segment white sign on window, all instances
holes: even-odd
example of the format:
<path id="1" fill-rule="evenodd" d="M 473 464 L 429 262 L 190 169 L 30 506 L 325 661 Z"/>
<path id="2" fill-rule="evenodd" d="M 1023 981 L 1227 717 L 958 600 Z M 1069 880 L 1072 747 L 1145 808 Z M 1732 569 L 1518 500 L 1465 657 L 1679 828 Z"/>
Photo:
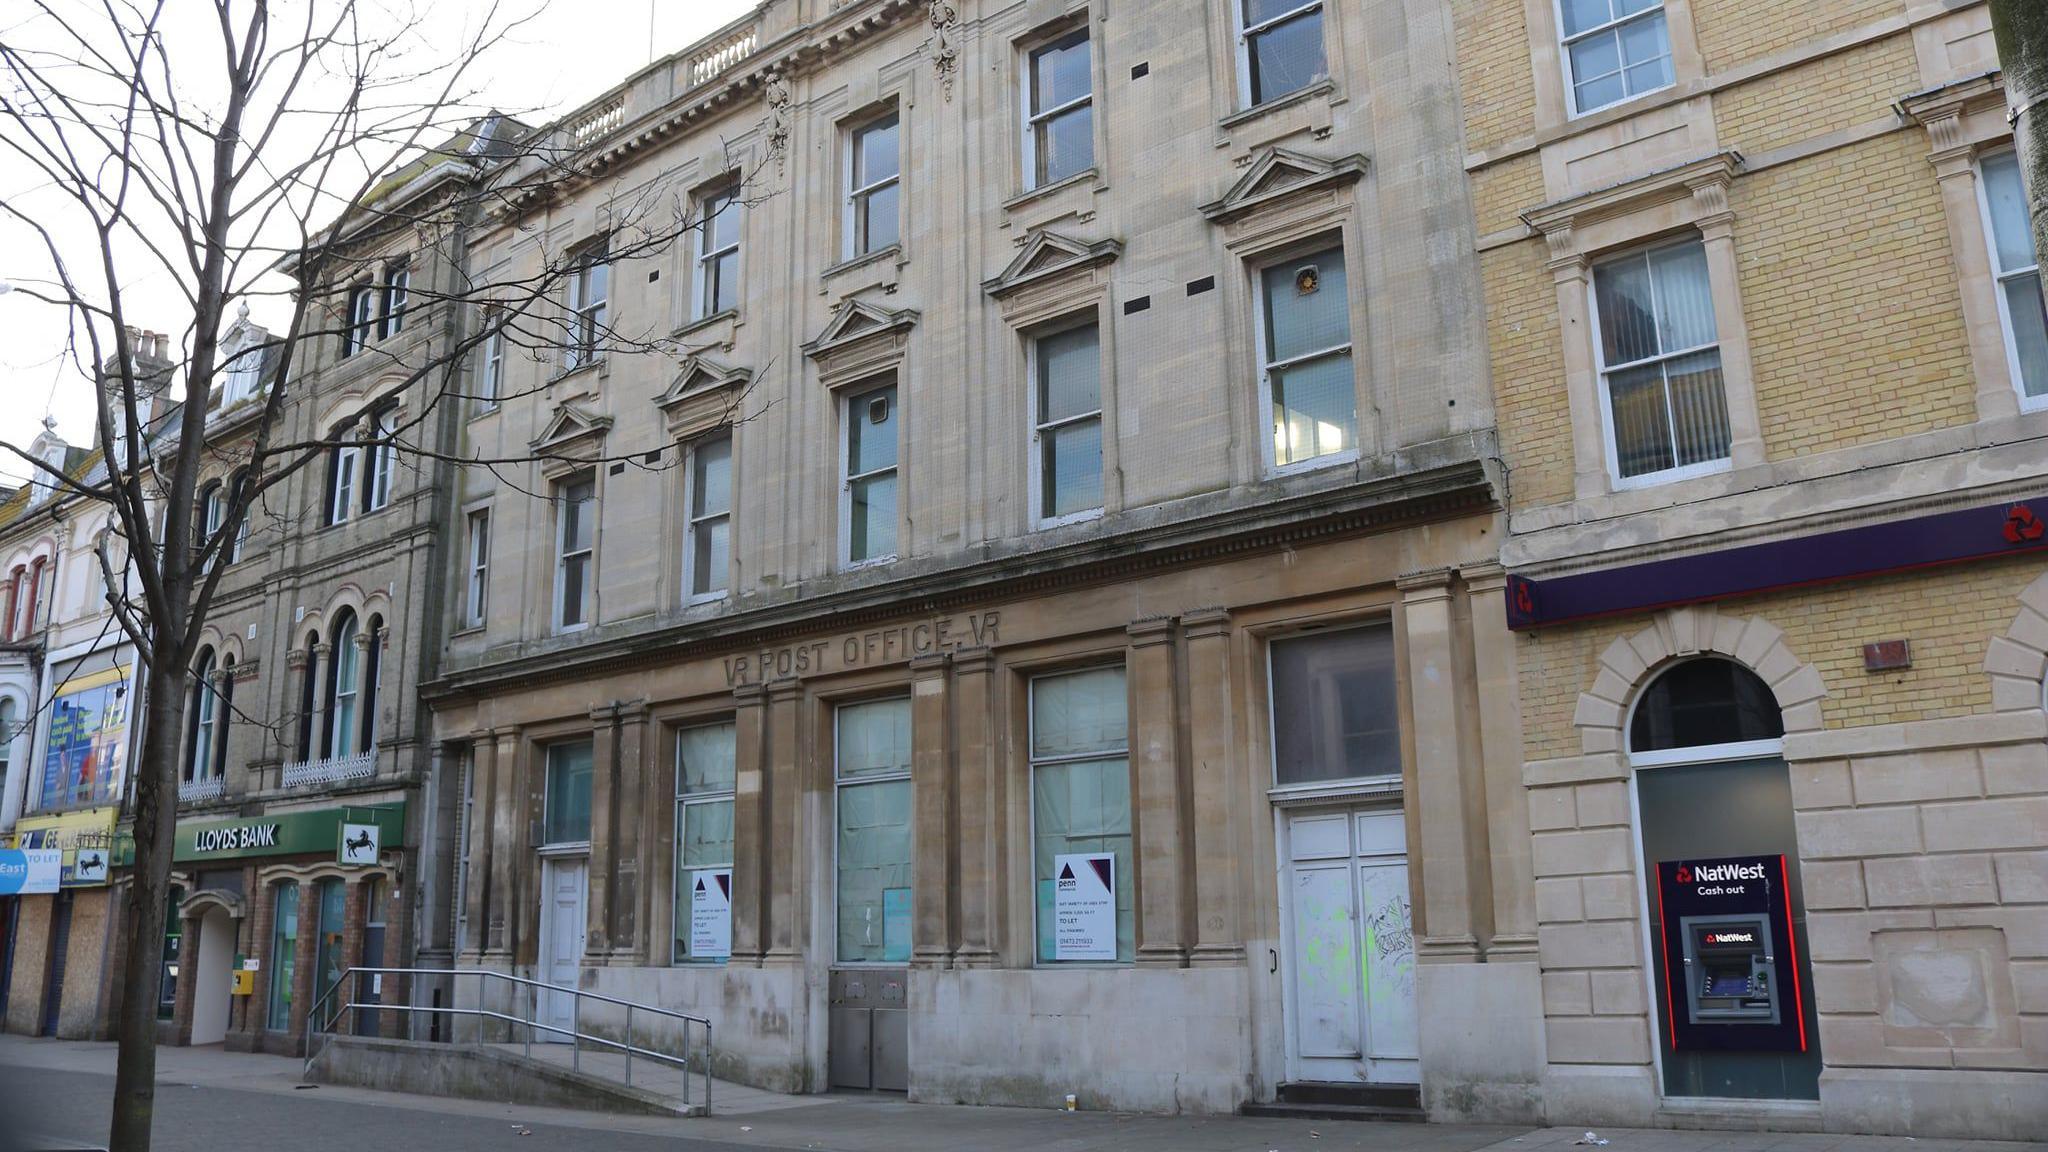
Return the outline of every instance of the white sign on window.
<path id="1" fill-rule="evenodd" d="M 1114 855 L 1109 853 L 1057 854 L 1054 861 L 1054 956 L 1055 960 L 1114 960 L 1118 959 Z"/>
<path id="2" fill-rule="evenodd" d="M 731 895 L 732 869 L 724 868 L 697 870 L 691 873 L 691 887 L 689 953 L 692 958 L 704 959 L 729 957 L 731 949 Z"/>

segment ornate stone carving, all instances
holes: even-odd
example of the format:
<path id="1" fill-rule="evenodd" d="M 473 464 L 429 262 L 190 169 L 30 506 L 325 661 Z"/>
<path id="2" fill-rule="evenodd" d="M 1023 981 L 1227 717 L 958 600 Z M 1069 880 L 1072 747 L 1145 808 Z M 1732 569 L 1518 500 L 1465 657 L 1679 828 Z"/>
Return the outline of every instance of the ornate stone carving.
<path id="1" fill-rule="evenodd" d="M 957 5 L 951 0 L 930 0 L 928 7 L 928 21 L 933 31 L 927 43 L 935 72 L 941 84 L 944 99 L 950 102 L 958 69 L 959 15 Z"/>

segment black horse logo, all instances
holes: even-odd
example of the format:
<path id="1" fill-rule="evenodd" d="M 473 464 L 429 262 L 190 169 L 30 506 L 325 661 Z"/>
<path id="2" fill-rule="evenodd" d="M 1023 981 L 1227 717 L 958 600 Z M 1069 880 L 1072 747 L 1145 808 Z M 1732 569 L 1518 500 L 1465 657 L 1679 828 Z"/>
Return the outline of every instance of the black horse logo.
<path id="1" fill-rule="evenodd" d="M 369 851 L 375 846 L 370 831 L 364 830 L 354 838 L 344 839 L 344 847 L 349 855 L 355 855 Z"/>
<path id="2" fill-rule="evenodd" d="M 76 866 L 78 872 L 89 874 L 96 874 L 104 868 L 104 860 L 96 853 L 88 855 L 82 855 L 77 859 Z"/>

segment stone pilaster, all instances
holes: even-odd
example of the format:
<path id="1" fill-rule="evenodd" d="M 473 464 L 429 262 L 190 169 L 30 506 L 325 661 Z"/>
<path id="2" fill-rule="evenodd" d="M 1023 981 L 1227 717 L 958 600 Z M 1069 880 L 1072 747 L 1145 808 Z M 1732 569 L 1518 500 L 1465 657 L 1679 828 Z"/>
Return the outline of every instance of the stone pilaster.
<path id="1" fill-rule="evenodd" d="M 766 694 L 759 684 L 742 684 L 734 689 L 735 725 L 734 865 L 732 908 L 732 951 L 729 963 L 759 963 L 767 949 L 767 851 Z"/>
<path id="2" fill-rule="evenodd" d="M 804 914 L 801 879 L 804 856 L 800 839 L 799 810 L 804 789 L 804 762 L 802 728 L 802 684 L 787 677 L 767 684 L 767 748 L 765 802 L 767 807 L 765 840 L 767 904 L 764 962 L 801 963 L 803 934 L 799 920 Z"/>
<path id="3" fill-rule="evenodd" d="M 592 732 L 592 783 L 590 845 L 587 870 L 586 929 L 583 963 L 587 966 L 604 966 L 612 950 L 611 924 L 613 919 L 619 814 L 618 708 L 606 705 L 590 712 Z"/>
<path id="4" fill-rule="evenodd" d="M 484 937 L 486 957 L 508 963 L 516 951 L 525 919 L 520 901 L 525 884 L 528 809 L 527 764 L 531 754 L 517 729 L 500 729 L 493 731 L 494 754 L 492 818 L 489 824 L 489 867 L 486 880 L 488 919 Z"/>
<path id="5" fill-rule="evenodd" d="M 1127 663 L 1132 712 L 1128 729 L 1134 788 L 1134 862 L 1138 876 L 1137 963 L 1178 967 L 1186 964 L 1188 935 L 1185 929 L 1184 882 L 1189 855 L 1185 841 L 1184 790 L 1178 733 L 1178 700 L 1172 620 L 1151 618 L 1129 625 Z"/>
<path id="6" fill-rule="evenodd" d="M 1184 616 L 1190 759 L 1189 785 L 1192 793 L 1195 896 L 1194 943 L 1189 960 L 1195 965 L 1233 965 L 1245 963 L 1238 911 L 1241 896 L 1236 845 L 1244 790 L 1236 755 L 1237 721 L 1231 679 L 1231 635 L 1228 611 L 1212 608 Z"/>
<path id="7" fill-rule="evenodd" d="M 1437 569 L 1400 578 L 1415 762 L 1418 842 L 1410 847 L 1410 860 L 1419 862 L 1422 878 L 1423 914 L 1419 919 L 1419 956 L 1474 959 L 1478 952 L 1471 919 L 1472 884 L 1468 869 L 1468 834 L 1464 809 L 1450 571 Z"/>
<path id="8" fill-rule="evenodd" d="M 172 1021 L 175 1045 L 182 1046 L 189 1045 L 191 1040 L 193 1005 L 196 988 L 196 963 L 203 917 L 192 915 L 182 917 L 179 972 L 174 987 L 174 1004 Z M 173 909 L 172 916 L 181 914 Z"/>
<path id="9" fill-rule="evenodd" d="M 649 713 L 643 701 L 619 705 L 617 724 L 617 767 L 613 805 L 616 814 L 611 826 L 615 842 L 613 854 L 610 923 L 611 964 L 646 964 L 649 958 L 643 907 L 647 876 L 643 817 L 649 809 L 662 807 L 653 796 L 649 784 L 654 742 L 649 739 Z"/>
<path id="10" fill-rule="evenodd" d="M 912 678 L 913 914 L 913 966 L 928 968 L 950 967 L 952 946 L 953 856 L 949 833 L 952 826 L 951 719 L 947 654 L 931 654 L 914 658 L 910 664 Z"/>
<path id="11" fill-rule="evenodd" d="M 473 962 L 486 951 L 487 929 L 492 909 L 491 890 L 492 848 L 496 818 L 496 784 L 497 742 L 489 732 L 472 733 L 469 744 L 467 833 L 468 845 L 465 888 L 463 892 L 466 937 L 455 943 L 465 961 Z"/>
<path id="12" fill-rule="evenodd" d="M 1515 642 L 1506 622 L 1506 573 L 1498 564 L 1463 569 L 1470 600 L 1473 651 L 1477 685 L 1486 817 L 1486 857 L 1490 868 L 1493 934 L 1486 944 L 1489 957 L 1514 955 L 1532 957 L 1536 950 L 1536 919 L 1528 794 L 1522 778 L 1522 740 Z"/>
<path id="13" fill-rule="evenodd" d="M 1004 910 L 1002 871 L 1006 787 L 996 767 L 996 752 L 1001 736 L 994 698 L 994 659 L 988 648 L 978 648 L 954 652 L 952 694 L 955 711 L 957 846 L 957 929 L 959 941 L 952 960 L 955 967 L 992 967 L 997 961 Z"/>

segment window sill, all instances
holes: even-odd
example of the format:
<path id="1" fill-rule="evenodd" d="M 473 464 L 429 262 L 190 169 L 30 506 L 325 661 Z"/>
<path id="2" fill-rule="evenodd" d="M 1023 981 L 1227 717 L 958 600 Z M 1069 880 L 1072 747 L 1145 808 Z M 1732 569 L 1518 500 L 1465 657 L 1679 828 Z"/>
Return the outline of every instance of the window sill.
<path id="1" fill-rule="evenodd" d="M 1355 449 L 1316 456 L 1306 460 L 1284 465 L 1267 463 L 1266 479 L 1277 479 L 1311 473 L 1334 467 L 1354 464 L 1360 459 Z"/>
<path id="2" fill-rule="evenodd" d="M 1098 507 L 1051 518 L 1040 518 L 1034 522 L 1034 531 L 1044 531 L 1072 525 L 1100 520 L 1104 514 L 1105 509 Z"/>
<path id="3" fill-rule="evenodd" d="M 1707 463 L 1676 468 L 1625 478 L 1609 475 L 1610 490 L 1617 492 L 1656 487 L 1699 477 L 1725 473 L 1732 470 L 1732 460 L 1724 458 Z"/>
<path id="4" fill-rule="evenodd" d="M 1330 800 L 1399 795 L 1404 791 L 1403 781 L 1399 774 L 1381 777 L 1360 777 L 1293 785 L 1280 785 L 1270 788 L 1267 793 L 1268 802 L 1277 807 L 1319 803 Z"/>
<path id="5" fill-rule="evenodd" d="M 678 338 L 688 337 L 727 323 L 736 326 L 739 322 L 739 312 L 737 308 L 729 308 L 690 321 L 675 329 L 671 336 Z"/>
<path id="6" fill-rule="evenodd" d="M 1273 113 L 1307 102 L 1319 96 L 1329 97 L 1331 103 L 1336 103 L 1336 86 L 1334 80 L 1326 77 L 1301 89 L 1259 104 L 1254 105 L 1224 117 L 1217 123 L 1220 129 L 1229 131 Z"/>
<path id="7" fill-rule="evenodd" d="M 855 562 L 843 562 L 838 569 L 842 572 L 857 572 L 889 565 L 897 561 L 898 556 L 893 554 L 886 556 L 872 558 Z"/>
<path id="8" fill-rule="evenodd" d="M 448 635 L 451 640 L 459 639 L 484 634 L 487 630 L 487 625 L 480 622 L 478 623 L 465 624 L 451 631 Z"/>
<path id="9" fill-rule="evenodd" d="M 1013 211 L 1068 188 L 1099 180 L 1101 172 L 1098 167 L 1092 166 L 1065 178 L 1029 189 L 1006 200 L 999 206 L 1006 212 Z M 1099 191 L 1106 189 L 1106 185 L 1095 189 Z"/>
<path id="10" fill-rule="evenodd" d="M 476 423 L 486 418 L 497 414 L 501 409 L 500 402 L 491 402 L 486 404 L 480 404 L 472 409 L 466 419 L 470 423 Z"/>
<path id="11" fill-rule="evenodd" d="M 818 274 L 821 282 L 829 280 L 861 268 L 880 263 L 891 258 L 902 264 L 902 245 L 898 243 L 867 253 L 850 257 L 826 268 Z"/>
<path id="12" fill-rule="evenodd" d="M 607 374 L 608 362 L 606 358 L 600 357 L 572 367 L 562 369 L 549 378 L 547 386 L 551 388 L 579 378 L 588 376 L 594 378 Z"/>
<path id="13" fill-rule="evenodd" d="M 684 599 L 684 608 L 697 608 L 709 604 L 722 603 L 731 597 L 728 589 L 719 591 L 695 594 Z"/>
<path id="14" fill-rule="evenodd" d="M 1576 127 L 1589 118 L 1606 114 L 1619 117 L 1629 115 L 1643 109 L 1630 107 L 1645 103 L 1651 99 L 1671 92 L 1679 86 L 1676 79 L 1658 87 L 1634 94 L 1612 102 L 1588 109 L 1571 111 L 1566 120 L 1568 126 Z"/>

